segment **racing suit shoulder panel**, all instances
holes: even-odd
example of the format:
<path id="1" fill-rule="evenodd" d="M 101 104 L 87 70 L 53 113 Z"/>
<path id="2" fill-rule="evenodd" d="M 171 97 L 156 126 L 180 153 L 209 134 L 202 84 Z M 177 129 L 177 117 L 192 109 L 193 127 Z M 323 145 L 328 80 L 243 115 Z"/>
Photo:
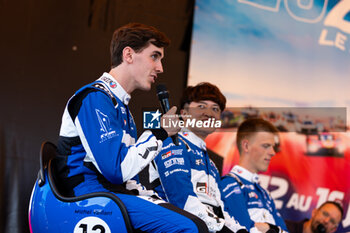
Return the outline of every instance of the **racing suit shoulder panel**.
<path id="1" fill-rule="evenodd" d="M 67 108 L 70 115 L 73 121 L 74 121 L 79 112 L 82 103 L 86 96 L 93 92 L 103 93 L 103 94 L 107 96 L 106 101 L 108 101 L 107 99 L 110 99 L 114 106 L 118 105 L 116 98 L 114 98 L 111 94 L 100 88 L 95 87 L 90 84 L 85 86 L 76 92 L 74 96 L 70 99 L 67 105 Z"/>
<path id="2" fill-rule="evenodd" d="M 225 210 L 230 216 L 237 220 L 240 224 L 248 229 L 254 227 L 254 221 L 251 220 L 248 210 L 247 203 L 246 195 L 244 190 L 244 186 L 239 183 L 234 177 L 226 175 L 226 176 L 222 177 L 221 183 L 220 183 Z"/>
<path id="3" fill-rule="evenodd" d="M 242 190 L 241 187 L 243 184 L 242 185 L 233 177 L 226 175 L 222 177 L 221 178 L 220 185 L 221 191 L 224 197 L 230 197 L 231 195 L 238 194 L 242 194 Z"/>

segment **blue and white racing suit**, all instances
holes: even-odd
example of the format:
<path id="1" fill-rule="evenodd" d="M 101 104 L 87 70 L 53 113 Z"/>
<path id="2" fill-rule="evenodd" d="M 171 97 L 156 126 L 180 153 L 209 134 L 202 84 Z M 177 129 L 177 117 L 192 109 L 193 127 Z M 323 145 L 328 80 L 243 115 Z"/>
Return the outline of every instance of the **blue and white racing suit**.
<path id="1" fill-rule="evenodd" d="M 150 179 L 150 183 L 156 184 L 155 191 L 164 199 L 178 207 L 183 209 L 199 217 L 207 224 L 209 231 L 214 232 L 219 231 L 225 226 L 234 232 L 245 228 L 240 225 L 223 210 L 223 204 L 218 184 L 221 178 L 219 173 L 215 165 L 210 159 L 206 150 L 206 145 L 204 141 L 191 132 L 183 130 L 179 134 L 179 144 L 177 147 L 170 138 L 166 139 L 163 144 L 163 148 L 160 154 L 154 160 L 149 170 Z"/>
<path id="2" fill-rule="evenodd" d="M 162 140 L 167 139 L 167 133 L 163 130 L 152 132 L 147 130 L 137 139 L 136 127 L 132 116 L 128 108 L 130 96 L 110 74 L 104 73 L 98 80 L 81 88 L 68 102 L 63 115 L 58 146 L 57 168 L 60 180 L 65 186 L 69 195 L 76 196 L 98 191 L 113 192 L 124 202 L 129 214 L 131 222 L 135 229 L 140 229 L 147 232 L 198 232 L 198 228 L 194 222 L 180 214 L 162 207 L 153 203 L 167 204 L 155 195 L 154 191 L 149 191 L 139 184 L 137 175 L 143 168 L 149 164 L 160 151 L 163 144 Z"/>
<path id="3" fill-rule="evenodd" d="M 257 174 L 252 173 L 241 166 L 235 165 L 230 173 L 222 178 L 221 185 L 222 194 L 225 205 L 225 210 L 238 221 L 248 229 L 254 228 L 254 222 L 264 222 L 269 224 L 276 231 L 280 232 L 288 230 L 281 216 L 277 211 L 273 200 L 266 190 L 261 187 L 258 183 L 259 178 Z"/>

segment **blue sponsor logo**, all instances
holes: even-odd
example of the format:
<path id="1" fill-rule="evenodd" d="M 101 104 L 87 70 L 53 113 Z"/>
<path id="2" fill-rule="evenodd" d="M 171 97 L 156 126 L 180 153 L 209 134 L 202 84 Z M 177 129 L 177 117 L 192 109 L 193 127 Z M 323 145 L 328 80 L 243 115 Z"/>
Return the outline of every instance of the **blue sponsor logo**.
<path id="1" fill-rule="evenodd" d="M 240 188 L 239 187 L 235 187 L 233 191 L 234 193 L 238 194 L 242 193 Z"/>

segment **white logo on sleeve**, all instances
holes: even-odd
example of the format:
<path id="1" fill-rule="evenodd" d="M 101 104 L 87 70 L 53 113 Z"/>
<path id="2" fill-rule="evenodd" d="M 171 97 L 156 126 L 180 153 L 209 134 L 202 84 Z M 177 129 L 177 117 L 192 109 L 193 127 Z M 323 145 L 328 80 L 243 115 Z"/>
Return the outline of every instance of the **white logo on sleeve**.
<path id="1" fill-rule="evenodd" d="M 101 134 L 100 139 L 101 139 L 100 142 L 101 143 L 116 136 L 116 131 L 114 130 L 112 130 L 109 117 L 105 114 L 100 111 L 101 110 L 95 109 L 96 111 L 97 117 L 101 128 L 100 129 Z"/>

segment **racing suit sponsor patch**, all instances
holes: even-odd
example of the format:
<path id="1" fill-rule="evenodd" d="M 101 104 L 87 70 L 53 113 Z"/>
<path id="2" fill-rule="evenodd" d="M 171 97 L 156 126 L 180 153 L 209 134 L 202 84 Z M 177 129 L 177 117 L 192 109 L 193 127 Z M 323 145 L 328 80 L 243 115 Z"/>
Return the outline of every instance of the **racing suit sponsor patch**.
<path id="1" fill-rule="evenodd" d="M 196 187 L 196 191 L 199 193 L 207 193 L 207 183 L 203 182 L 197 182 Z"/>
<path id="2" fill-rule="evenodd" d="M 195 163 L 197 164 L 195 165 L 204 165 L 204 163 L 202 159 L 196 159 Z"/>
<path id="3" fill-rule="evenodd" d="M 233 194 L 241 194 L 242 193 L 241 189 L 237 186 L 238 187 L 234 187 L 234 189 L 227 194 L 225 195 L 225 199 L 226 198 L 232 195 Z"/>
<path id="4" fill-rule="evenodd" d="M 257 200 L 259 201 L 250 201 L 246 204 L 249 206 L 255 206 L 255 205 L 259 207 L 263 207 L 263 205 L 261 201 L 262 200 Z"/>
<path id="5" fill-rule="evenodd" d="M 101 76 L 101 80 L 106 81 L 104 82 L 108 83 L 111 88 L 116 88 L 117 86 L 116 82 L 115 82 L 111 79 L 107 77 L 103 76 L 102 78 Z"/>
<path id="6" fill-rule="evenodd" d="M 170 151 L 172 152 L 172 155 L 181 155 L 183 151 L 183 149 L 178 149 Z"/>
<path id="7" fill-rule="evenodd" d="M 161 158 L 164 159 L 165 159 L 171 156 L 171 151 L 169 151 L 166 153 L 161 155 Z"/>
<path id="8" fill-rule="evenodd" d="M 165 167 L 168 168 L 174 165 L 184 165 L 184 158 L 174 158 L 170 159 L 164 162 Z"/>
<path id="9" fill-rule="evenodd" d="M 161 156 L 163 160 L 164 159 L 165 159 L 171 156 L 172 155 L 181 155 L 183 151 L 183 149 L 174 149 L 176 150 L 172 150 L 167 152 Z"/>
<path id="10" fill-rule="evenodd" d="M 180 168 L 172 170 L 170 171 L 171 172 L 167 171 L 164 173 L 165 177 L 166 177 L 172 174 L 178 172 L 182 172 L 187 173 L 190 171 L 186 169 L 178 169 Z"/>
<path id="11" fill-rule="evenodd" d="M 193 150 L 194 153 L 199 156 L 202 157 L 204 156 L 202 151 L 198 150 Z"/>
<path id="12" fill-rule="evenodd" d="M 254 198 L 258 199 L 258 197 L 256 193 L 255 192 L 251 192 L 247 195 L 251 198 Z"/>

